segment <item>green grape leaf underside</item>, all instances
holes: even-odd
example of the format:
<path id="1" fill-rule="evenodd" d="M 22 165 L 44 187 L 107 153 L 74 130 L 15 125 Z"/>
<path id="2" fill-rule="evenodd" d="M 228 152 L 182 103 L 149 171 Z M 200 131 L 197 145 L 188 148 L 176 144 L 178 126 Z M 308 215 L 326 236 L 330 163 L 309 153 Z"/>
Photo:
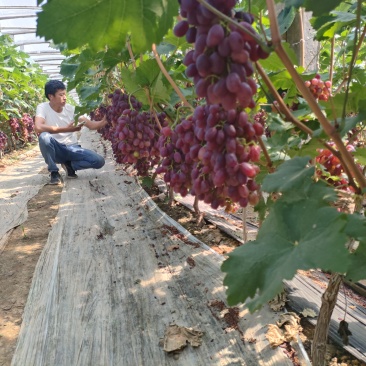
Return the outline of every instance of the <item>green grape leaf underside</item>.
<path id="1" fill-rule="evenodd" d="M 52 39 L 55 44 L 66 43 L 69 49 L 80 47 L 87 44 L 94 50 L 103 50 L 106 45 L 110 48 L 119 50 L 124 49 L 128 33 L 132 35 L 131 42 L 135 52 L 143 52 L 150 49 L 152 43 L 159 43 L 173 24 L 173 17 L 178 13 L 178 2 L 167 0 L 144 0 L 138 1 L 116 0 L 80 0 L 76 1 L 66 0 L 60 0 L 47 3 L 42 7 L 42 11 L 38 14 L 37 35 L 43 36 L 48 40 Z"/>
<path id="2" fill-rule="evenodd" d="M 349 255 L 345 245 L 347 237 L 343 230 L 346 224 L 346 215 L 339 213 L 336 209 L 329 206 L 327 202 L 327 192 L 321 184 L 312 184 L 302 199 L 292 203 L 282 197 L 272 207 L 258 234 L 257 240 L 245 244 L 232 252 L 222 266 L 222 270 L 227 273 L 224 283 L 228 288 L 227 293 L 228 301 L 231 305 L 254 298 L 247 303 L 250 310 L 254 311 L 273 298 L 282 288 L 282 281 L 293 277 L 298 269 L 306 270 L 313 268 L 343 272 L 347 271 L 349 260 Z"/>

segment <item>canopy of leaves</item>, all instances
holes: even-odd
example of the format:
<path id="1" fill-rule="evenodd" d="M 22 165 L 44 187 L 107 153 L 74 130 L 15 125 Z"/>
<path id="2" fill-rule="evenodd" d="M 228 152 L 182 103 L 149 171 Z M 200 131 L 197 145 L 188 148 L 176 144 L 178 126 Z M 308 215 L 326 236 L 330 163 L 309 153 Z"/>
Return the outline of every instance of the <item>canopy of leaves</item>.
<path id="1" fill-rule="evenodd" d="M 349 269 L 349 276 L 358 279 L 366 274 L 364 264 L 355 270 L 352 265 L 363 263 L 366 253 L 364 243 L 352 257 L 345 246 L 351 236 L 356 237 L 365 233 L 364 227 L 365 223 L 362 217 L 362 225 L 357 225 L 352 221 L 353 217 L 339 212 L 329 204 L 336 199 L 333 189 L 326 186 L 322 182 L 314 183 L 312 179 L 314 167 L 306 167 L 309 157 L 295 158 L 282 164 L 277 172 L 266 177 L 263 184 L 263 189 L 272 192 L 281 192 L 280 198 L 272 204 L 268 216 L 260 229 L 256 240 L 245 244 L 232 252 L 222 266 L 222 270 L 227 273 L 224 282 L 228 288 L 227 292 L 228 300 L 231 305 L 241 302 L 246 302 L 250 310 L 254 311 L 270 300 L 281 291 L 283 279 L 291 279 L 298 269 L 304 269 L 319 268 L 336 272 L 345 273 Z"/>
<path id="2" fill-rule="evenodd" d="M 8 125 L 2 123 L 13 117 L 21 117 L 23 113 L 33 114 L 37 104 L 43 100 L 43 93 L 44 85 L 47 79 L 38 65 L 32 62 L 27 54 L 17 49 L 10 37 L 3 35 L 0 38 L 0 126 L 0 130 L 6 130 Z"/>
<path id="3" fill-rule="evenodd" d="M 37 35 L 46 37 L 47 41 L 51 39 L 57 44 L 66 43 L 69 49 L 76 48 L 88 44 L 93 51 L 105 50 L 105 46 L 119 51 L 124 48 L 127 35 L 132 35 L 131 40 L 134 51 L 143 52 L 150 49 L 152 43 L 159 43 L 173 23 L 173 17 L 178 14 L 178 2 L 167 0 L 143 0 L 139 1 L 117 0 L 59 0 L 46 3 L 38 15 Z"/>

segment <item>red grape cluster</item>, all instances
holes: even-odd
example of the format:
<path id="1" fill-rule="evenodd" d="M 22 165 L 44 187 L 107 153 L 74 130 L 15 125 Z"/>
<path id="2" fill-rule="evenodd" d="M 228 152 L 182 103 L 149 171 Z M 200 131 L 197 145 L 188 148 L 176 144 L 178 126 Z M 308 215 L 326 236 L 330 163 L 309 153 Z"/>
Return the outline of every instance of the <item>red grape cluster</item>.
<path id="1" fill-rule="evenodd" d="M 105 115 L 107 118 L 107 122 L 108 122 L 105 126 L 98 130 L 98 131 L 102 136 L 105 140 L 111 140 L 112 138 L 112 133 L 113 127 L 109 118 L 109 110 L 113 107 L 101 104 L 98 108 L 90 113 L 90 116 L 91 120 L 98 121 L 102 120 Z"/>
<path id="2" fill-rule="evenodd" d="M 164 173 L 164 181 L 169 184 L 173 188 L 174 192 L 178 193 L 183 197 L 187 195 L 191 189 L 192 183 L 191 173 L 193 168 L 194 160 L 197 156 L 198 151 L 201 146 L 194 133 L 194 126 L 192 120 L 192 115 L 179 123 L 174 130 L 167 126 L 162 129 L 158 142 L 159 151 L 162 158 L 161 164 L 156 170 L 156 174 Z"/>
<path id="3" fill-rule="evenodd" d="M 193 186 L 191 193 L 195 195 L 206 203 L 210 203 L 213 208 L 224 207 L 230 211 L 234 202 L 245 208 L 248 203 L 255 205 L 258 201 L 258 192 L 259 186 L 254 179 L 260 169 L 252 162 L 258 162 L 260 157 L 260 149 L 256 142 L 257 137 L 263 135 L 263 126 L 258 122 L 251 123 L 248 119 L 248 115 L 243 111 L 234 110 L 226 111 L 219 105 L 197 107 L 194 114 L 195 134 L 201 145 L 197 153 L 197 164 L 192 172 Z"/>
<path id="4" fill-rule="evenodd" d="M 324 81 L 321 80 L 321 76 L 317 73 L 314 78 L 310 80 L 305 81 L 306 88 L 307 87 L 308 87 L 314 97 L 319 100 L 328 101 L 329 97 L 331 93 L 331 88 L 332 84 L 330 80 Z"/>
<path id="5" fill-rule="evenodd" d="M 138 174 L 142 176 L 147 175 L 149 169 L 160 161 L 160 157 L 159 151 L 157 144 L 159 133 L 159 129 L 153 113 L 140 111 L 142 105 L 134 96 L 126 94 L 118 89 L 108 96 L 113 103 L 107 107 L 101 106 L 91 114 L 91 118 L 95 120 L 101 120 L 106 114 L 108 123 L 99 131 L 104 138 L 111 141 L 115 160 L 120 163 L 134 164 Z M 167 126 L 166 115 L 163 113 L 156 115 L 161 126 Z"/>
<path id="6" fill-rule="evenodd" d="M 114 138 L 115 136 L 114 152 L 117 163 L 125 163 L 134 164 L 137 170 L 139 175 L 146 175 L 148 168 L 153 166 L 160 161 L 160 154 L 157 145 L 158 139 L 160 132 L 159 128 L 152 113 L 148 112 L 141 112 L 137 110 L 126 109 L 118 119 L 115 129 Z M 163 113 L 157 115 L 161 126 L 167 126 L 166 115 Z"/>
<path id="7" fill-rule="evenodd" d="M 17 118 L 14 117 L 10 119 L 9 118 L 8 122 L 11 129 L 11 132 L 15 139 L 17 140 L 19 139 L 19 135 L 20 129 L 19 122 Z"/>
<path id="8" fill-rule="evenodd" d="M 315 159 L 318 164 L 317 175 L 321 178 L 325 180 L 329 183 L 336 187 L 339 187 L 345 190 L 352 188 L 348 186 L 348 181 L 346 178 L 344 170 L 338 157 L 333 154 L 333 152 L 327 149 L 319 149 L 317 157 Z M 348 151 L 353 152 L 355 151 L 355 147 L 352 145 L 347 145 L 346 147 Z M 335 147 L 334 143 L 333 145 L 334 149 Z"/>
<path id="9" fill-rule="evenodd" d="M 246 113 L 234 110 L 226 111 L 220 105 L 198 106 L 192 116 L 185 119 L 172 130 L 164 127 L 159 142 L 160 153 L 163 158 L 161 166 L 157 169 L 157 173 L 164 173 L 164 180 L 178 193 L 185 196 L 188 192 L 216 209 L 220 206 L 225 207 L 226 211 L 231 211 L 236 203 L 243 207 L 250 203 L 254 205 L 258 202 L 258 193 L 259 185 L 253 180 L 259 171 L 258 167 L 251 163 L 259 161 L 260 155 L 260 148 L 256 144 L 256 140 L 263 132 L 263 125 L 259 122 L 250 123 Z"/>
<path id="10" fill-rule="evenodd" d="M 32 118 L 29 114 L 25 113 L 24 113 L 21 119 L 19 119 L 19 127 L 20 133 L 24 142 L 31 142 L 34 140 L 35 136 L 34 126 L 34 122 Z"/>
<path id="11" fill-rule="evenodd" d="M 0 131 L 0 151 L 4 151 L 5 148 L 7 144 L 8 138 L 6 134 L 4 132 Z"/>
<path id="12" fill-rule="evenodd" d="M 188 52 L 185 57 L 183 63 L 187 66 L 186 75 L 193 78 L 198 97 L 206 98 L 208 104 L 221 104 L 226 111 L 237 108 L 253 108 L 255 104 L 253 97 L 257 90 L 257 85 L 251 77 L 254 71 L 252 62 L 268 56 L 256 42 L 257 34 L 251 24 L 253 18 L 248 15 L 247 17 L 241 16 L 243 20 L 237 19 L 238 24 L 245 28 L 247 33 L 232 24 L 225 24 L 213 13 L 196 0 L 181 0 L 180 11 L 182 17 L 186 19 L 180 21 L 174 28 L 174 32 L 177 37 L 186 36 L 187 41 L 195 44 L 195 49 Z M 226 15 L 231 17 L 237 0 L 213 0 L 209 3 Z"/>

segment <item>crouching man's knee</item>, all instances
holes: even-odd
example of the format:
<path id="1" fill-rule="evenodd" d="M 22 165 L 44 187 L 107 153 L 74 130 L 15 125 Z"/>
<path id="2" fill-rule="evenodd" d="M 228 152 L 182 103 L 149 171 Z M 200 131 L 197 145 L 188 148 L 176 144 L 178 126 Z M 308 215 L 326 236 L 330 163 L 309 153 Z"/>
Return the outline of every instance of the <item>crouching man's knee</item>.
<path id="1" fill-rule="evenodd" d="M 95 162 L 94 167 L 95 169 L 99 169 L 103 167 L 105 164 L 105 159 L 101 156 L 99 154 Z"/>
<path id="2" fill-rule="evenodd" d="M 39 135 L 38 139 L 39 143 L 45 145 L 49 145 L 51 141 L 52 136 L 51 135 L 49 132 L 43 132 Z"/>

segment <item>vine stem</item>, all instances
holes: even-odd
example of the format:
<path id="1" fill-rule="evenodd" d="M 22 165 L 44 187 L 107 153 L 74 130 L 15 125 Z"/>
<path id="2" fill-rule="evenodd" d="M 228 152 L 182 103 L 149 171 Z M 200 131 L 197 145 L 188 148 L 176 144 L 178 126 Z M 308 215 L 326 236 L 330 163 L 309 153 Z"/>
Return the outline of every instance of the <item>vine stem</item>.
<path id="1" fill-rule="evenodd" d="M 268 45 L 259 38 L 257 34 L 252 33 L 247 29 L 240 25 L 238 22 L 224 14 L 204 0 L 196 0 L 209 10 L 220 18 L 235 26 L 248 35 L 250 35 L 255 41 L 265 52 L 270 53 L 272 50 Z"/>
<path id="2" fill-rule="evenodd" d="M 242 215 L 243 229 L 243 240 L 245 244 L 248 240 L 247 229 L 247 208 L 245 207 L 244 206 Z"/>
<path id="3" fill-rule="evenodd" d="M 342 276 L 339 274 L 333 274 L 330 279 L 327 288 L 322 296 L 322 304 L 320 310 L 314 335 L 312 349 L 311 351 L 313 366 L 325 366 L 326 345 L 331 317 L 334 308 L 336 304 L 339 290 L 342 283 Z"/>
<path id="4" fill-rule="evenodd" d="M 262 150 L 264 155 L 267 162 L 268 169 L 269 168 L 271 168 L 273 164 L 273 163 L 270 157 L 266 147 L 261 137 L 257 136 L 258 142 Z"/>
<path id="5" fill-rule="evenodd" d="M 334 61 L 335 43 L 335 38 L 333 35 L 331 42 L 331 47 L 330 64 L 329 79 L 332 84 L 330 85 L 333 85 L 333 77 Z"/>
<path id="6" fill-rule="evenodd" d="M 256 63 L 256 67 L 259 74 L 273 95 L 280 106 L 280 111 L 285 114 L 286 117 L 288 121 L 290 121 L 296 126 L 306 133 L 312 136 L 313 132 L 313 131 L 300 121 L 294 117 L 278 92 L 261 66 L 257 61 Z"/>
<path id="7" fill-rule="evenodd" d="M 328 120 L 325 116 L 307 87 L 295 69 L 292 63 L 284 49 L 281 43 L 281 39 L 276 16 L 274 1 L 272 0 L 266 0 L 270 21 L 270 25 L 272 37 L 272 41 L 275 48 L 275 51 L 290 74 L 294 81 L 298 89 L 306 101 L 313 112 L 316 116 L 324 131 L 334 142 L 338 150 L 342 157 L 342 165 L 348 167 L 352 175 L 356 180 L 361 189 L 366 188 L 366 179 L 355 163 L 352 156 L 343 143 L 341 138 L 336 129 Z"/>
<path id="8" fill-rule="evenodd" d="M 159 129 L 161 132 L 162 128 L 162 127 L 159 120 L 155 110 L 153 107 L 153 101 L 151 97 L 150 98 L 150 93 L 148 89 L 145 89 L 146 94 L 149 102 L 150 108 L 150 113 L 152 113 Z"/>
<path id="9" fill-rule="evenodd" d="M 152 50 L 155 58 L 158 64 L 160 69 L 171 85 L 180 98 L 183 102 L 185 106 L 189 107 L 192 111 L 194 110 L 193 106 L 188 102 L 177 85 L 171 77 L 165 68 L 156 49 L 156 45 L 154 43 L 152 46 Z"/>
<path id="10" fill-rule="evenodd" d="M 136 69 L 136 63 L 132 50 L 131 46 L 130 41 L 127 41 L 127 48 L 132 62 L 134 69 L 135 71 Z"/>

